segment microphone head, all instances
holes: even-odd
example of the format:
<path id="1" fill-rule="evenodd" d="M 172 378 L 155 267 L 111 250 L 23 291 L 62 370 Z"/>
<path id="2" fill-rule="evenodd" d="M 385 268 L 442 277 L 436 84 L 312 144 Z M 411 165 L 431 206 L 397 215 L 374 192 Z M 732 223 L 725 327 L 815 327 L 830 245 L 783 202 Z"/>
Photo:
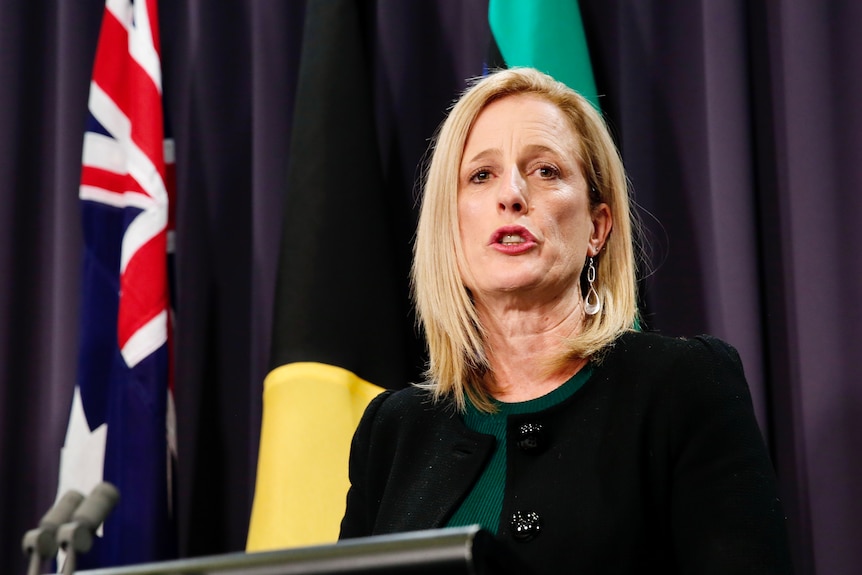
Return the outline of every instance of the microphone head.
<path id="1" fill-rule="evenodd" d="M 85 497 L 78 491 L 70 490 L 63 494 L 40 520 L 38 527 L 27 532 L 22 541 L 22 548 L 25 554 L 33 554 L 40 558 L 46 558 L 56 554 L 58 545 L 56 534 L 60 526 L 70 521 L 73 514 Z"/>
<path id="2" fill-rule="evenodd" d="M 92 531 L 96 530 L 106 518 L 118 501 L 119 499 L 119 493 L 116 487 L 107 482 L 103 482 L 96 486 L 77 508 L 72 516 L 72 520 L 85 526 Z"/>
<path id="3" fill-rule="evenodd" d="M 56 529 L 60 525 L 69 521 L 75 511 L 81 503 L 84 497 L 79 491 L 71 490 L 63 494 L 51 508 L 45 514 L 39 522 L 39 527 L 47 529 Z"/>

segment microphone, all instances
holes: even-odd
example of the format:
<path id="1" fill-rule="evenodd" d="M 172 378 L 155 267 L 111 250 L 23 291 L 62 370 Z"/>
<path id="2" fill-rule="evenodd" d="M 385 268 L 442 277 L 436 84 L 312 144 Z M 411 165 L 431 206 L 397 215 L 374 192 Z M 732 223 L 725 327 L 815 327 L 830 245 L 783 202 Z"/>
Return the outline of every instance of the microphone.
<path id="1" fill-rule="evenodd" d="M 40 563 L 42 559 L 46 559 L 56 554 L 58 547 L 56 533 L 61 524 L 68 522 L 84 498 L 82 494 L 74 489 L 63 494 L 45 514 L 41 519 L 37 528 L 29 530 L 23 537 L 22 546 L 23 552 L 31 557 L 28 573 L 32 575 L 38 573 Z"/>
<path id="2" fill-rule="evenodd" d="M 107 482 L 102 482 L 96 486 L 77 508 L 71 517 L 71 521 L 61 525 L 57 531 L 57 543 L 67 554 L 63 572 L 70 575 L 74 570 L 76 553 L 86 553 L 92 546 L 94 533 L 107 517 L 119 499 L 119 493 L 116 487 Z"/>
<path id="3" fill-rule="evenodd" d="M 119 499 L 119 493 L 116 487 L 107 482 L 102 482 L 96 486 L 77 508 L 72 516 L 72 522 L 76 522 L 94 533 L 107 517 Z M 88 551 L 89 547 L 80 551 Z"/>

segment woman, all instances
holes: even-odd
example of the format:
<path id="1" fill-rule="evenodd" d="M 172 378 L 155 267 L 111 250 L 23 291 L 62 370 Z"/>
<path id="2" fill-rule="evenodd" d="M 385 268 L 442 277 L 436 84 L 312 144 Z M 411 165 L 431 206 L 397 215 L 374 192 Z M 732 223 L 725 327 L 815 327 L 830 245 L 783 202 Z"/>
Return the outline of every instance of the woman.
<path id="1" fill-rule="evenodd" d="M 341 534 L 342 538 L 477 523 L 498 535 L 537 573 L 788 573 L 788 545 L 774 474 L 755 418 L 739 358 L 730 346 L 713 338 L 675 339 L 634 331 L 637 320 L 632 218 L 624 169 L 604 122 L 588 102 L 567 87 L 532 69 L 512 69 L 493 74 L 475 83 L 456 104 L 438 134 L 427 178 L 416 240 L 413 273 L 415 299 L 431 356 L 425 384 L 382 394 L 370 404 L 354 437 L 350 467 L 351 485 Z"/>

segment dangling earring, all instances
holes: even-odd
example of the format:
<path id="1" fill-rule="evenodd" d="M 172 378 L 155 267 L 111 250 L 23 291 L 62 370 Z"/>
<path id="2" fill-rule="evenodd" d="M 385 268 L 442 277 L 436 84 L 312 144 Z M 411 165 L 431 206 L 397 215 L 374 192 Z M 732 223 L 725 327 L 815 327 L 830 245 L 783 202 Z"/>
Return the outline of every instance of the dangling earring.
<path id="1" fill-rule="evenodd" d="M 587 274 L 587 279 L 589 287 L 585 302 L 584 310 L 587 315 L 592 316 L 600 312 L 602 308 L 602 302 L 597 292 L 594 287 L 594 282 L 596 278 L 596 269 L 594 265 L 593 257 L 590 257 L 589 260 Z"/>

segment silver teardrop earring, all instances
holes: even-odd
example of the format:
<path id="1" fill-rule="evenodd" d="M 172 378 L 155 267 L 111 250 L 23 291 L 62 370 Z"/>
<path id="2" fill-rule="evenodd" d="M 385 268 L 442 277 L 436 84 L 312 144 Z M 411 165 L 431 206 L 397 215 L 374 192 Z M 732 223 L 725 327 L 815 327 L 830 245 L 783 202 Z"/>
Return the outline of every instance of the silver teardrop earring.
<path id="1" fill-rule="evenodd" d="M 588 262 L 587 279 L 589 286 L 588 292 L 585 301 L 584 310 L 587 315 L 592 316 L 600 312 L 602 308 L 602 302 L 594 286 L 594 282 L 596 278 L 596 269 L 594 265 L 593 257 L 590 257 Z"/>

